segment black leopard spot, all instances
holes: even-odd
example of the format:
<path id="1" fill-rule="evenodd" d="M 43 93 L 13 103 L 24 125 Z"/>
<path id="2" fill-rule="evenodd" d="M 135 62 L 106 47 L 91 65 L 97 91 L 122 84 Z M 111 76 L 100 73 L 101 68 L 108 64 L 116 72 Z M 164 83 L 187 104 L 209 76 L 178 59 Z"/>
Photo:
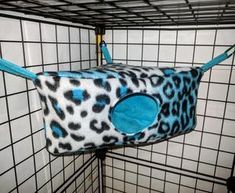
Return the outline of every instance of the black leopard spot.
<path id="1" fill-rule="evenodd" d="M 139 87 L 139 84 L 138 79 L 134 78 L 131 79 L 131 80 L 136 87 Z"/>
<path id="2" fill-rule="evenodd" d="M 71 114 L 74 114 L 74 110 L 72 106 L 68 106 L 66 107 L 67 111 Z"/>
<path id="3" fill-rule="evenodd" d="M 188 87 L 185 83 L 182 89 L 182 95 L 188 95 L 190 91 L 190 89 L 188 89 Z"/>
<path id="4" fill-rule="evenodd" d="M 155 87 L 157 87 L 162 84 L 164 79 L 160 76 L 156 75 L 151 75 L 149 78 L 152 86 Z"/>
<path id="5" fill-rule="evenodd" d="M 86 70 L 84 70 L 84 72 L 90 74 L 94 74 L 94 71 L 92 71 L 88 69 Z M 101 73 L 105 73 L 104 70 L 98 69 L 94 70 Z"/>
<path id="6" fill-rule="evenodd" d="M 141 73 L 140 76 L 140 78 L 147 78 L 149 76 L 145 73 Z"/>
<path id="7" fill-rule="evenodd" d="M 173 76 L 172 78 L 174 83 L 176 87 L 176 88 L 180 88 L 181 80 L 178 76 Z"/>
<path id="8" fill-rule="evenodd" d="M 163 90 L 164 94 L 170 99 L 173 98 L 174 94 L 175 93 L 173 89 L 173 85 L 169 82 L 167 82 L 165 86 L 164 84 Z"/>
<path id="9" fill-rule="evenodd" d="M 110 74 L 109 76 L 108 74 L 106 79 L 117 78 L 115 76 Z"/>
<path id="10" fill-rule="evenodd" d="M 192 95 L 189 95 L 188 99 L 191 105 L 194 104 L 194 99 Z"/>
<path id="11" fill-rule="evenodd" d="M 117 98 L 119 98 L 126 95 L 127 94 L 132 93 L 132 90 L 129 88 L 125 86 L 120 86 L 122 87 L 118 87 L 116 90 L 116 94 Z"/>
<path id="12" fill-rule="evenodd" d="M 163 104 L 163 100 L 161 95 L 159 94 L 152 94 L 152 96 L 158 100 L 160 104 Z"/>
<path id="13" fill-rule="evenodd" d="M 161 134 L 165 134 L 169 132 L 170 128 L 170 125 L 168 123 L 161 121 L 160 123 L 158 132 Z"/>
<path id="14" fill-rule="evenodd" d="M 194 78 L 198 76 L 198 71 L 195 69 L 191 69 L 192 78 L 193 76 Z"/>
<path id="15" fill-rule="evenodd" d="M 191 88 L 191 90 L 194 90 L 196 88 L 196 84 L 195 81 L 192 81 Z"/>
<path id="16" fill-rule="evenodd" d="M 137 68 L 129 68 L 134 71 L 141 72 L 141 70 Z"/>
<path id="17" fill-rule="evenodd" d="M 111 91 L 111 87 L 109 83 L 109 82 L 106 81 L 102 79 L 95 79 L 94 82 L 95 85 L 100 88 L 103 88 L 107 91 Z"/>
<path id="18" fill-rule="evenodd" d="M 145 79 L 139 79 L 139 81 L 143 82 L 143 83 L 146 87 L 146 83 Z"/>
<path id="19" fill-rule="evenodd" d="M 81 117 L 86 117 L 88 113 L 87 114 L 87 110 L 86 112 L 85 110 L 81 112 Z"/>
<path id="20" fill-rule="evenodd" d="M 41 89 L 42 89 L 42 85 L 40 80 L 39 80 L 37 77 L 34 81 L 35 86 L 40 88 Z"/>
<path id="21" fill-rule="evenodd" d="M 177 115 L 178 117 L 180 110 L 180 103 L 176 101 L 174 101 L 172 105 L 172 113 L 173 115 Z"/>
<path id="22" fill-rule="evenodd" d="M 175 121 L 174 122 L 172 126 L 170 135 L 173 136 L 173 135 L 178 133 L 180 130 L 180 125 L 178 121 L 177 120 Z"/>
<path id="23" fill-rule="evenodd" d="M 68 125 L 69 129 L 73 130 L 77 130 L 81 128 L 81 125 L 78 123 L 70 122 Z"/>
<path id="24" fill-rule="evenodd" d="M 169 116 L 170 114 L 170 107 L 169 103 L 164 103 L 162 107 L 161 114 L 162 112 L 165 116 Z"/>
<path id="25" fill-rule="evenodd" d="M 200 73 L 197 79 L 197 84 L 199 84 L 203 74 L 201 73 Z"/>
<path id="26" fill-rule="evenodd" d="M 190 113 L 189 111 L 190 115 L 189 113 L 190 117 L 191 118 L 195 117 L 196 110 L 195 106 L 191 106 L 190 109 Z"/>
<path id="27" fill-rule="evenodd" d="M 108 95 L 103 94 L 101 95 L 96 96 L 96 102 L 93 106 L 92 108 L 93 112 L 98 113 L 99 113 L 104 109 L 106 105 L 110 104 L 110 99 Z"/>
<path id="28" fill-rule="evenodd" d="M 93 120 L 90 122 L 90 126 L 91 130 L 92 130 L 99 134 L 106 130 L 109 130 L 110 128 L 108 124 L 106 122 L 102 121 L 101 123 L 101 127 L 100 128 L 95 125 L 99 122 L 97 120 Z"/>
<path id="29" fill-rule="evenodd" d="M 99 73 L 106 74 L 106 71 L 105 71 L 101 69 L 96 69 L 95 71 Z M 92 74 L 94 73 L 92 72 L 88 72 Z M 86 73 L 87 73 L 87 72 L 86 71 Z"/>
<path id="30" fill-rule="evenodd" d="M 189 85 L 190 87 L 191 79 L 187 77 L 183 77 L 184 86 L 185 84 L 188 88 Z"/>
<path id="31" fill-rule="evenodd" d="M 55 76 L 53 77 L 54 83 L 51 83 L 47 81 L 45 81 L 46 86 L 51 90 L 51 91 L 56 92 L 57 88 L 58 89 L 60 85 L 60 77 L 59 76 Z"/>
<path id="32" fill-rule="evenodd" d="M 114 143 L 118 142 L 118 138 L 113 136 L 105 136 L 107 135 L 103 136 L 103 141 L 106 143 L 110 143 L 114 144 Z"/>
<path id="33" fill-rule="evenodd" d="M 152 125 L 153 126 L 148 127 L 148 130 L 155 129 L 158 127 L 158 122 Z M 157 120 L 159 120 L 158 118 Z"/>
<path id="34" fill-rule="evenodd" d="M 76 86 L 80 86 L 80 81 L 75 79 L 70 79 L 70 83 Z"/>
<path id="35" fill-rule="evenodd" d="M 136 140 L 140 140 L 144 138 L 145 134 L 144 132 L 140 132 L 138 133 L 134 134 L 136 135 L 129 136 L 125 136 L 123 137 L 123 141 L 126 142 L 134 144 L 136 141 Z"/>
<path id="36" fill-rule="evenodd" d="M 134 143 L 136 140 L 137 139 L 133 136 L 125 136 L 124 135 L 123 140 L 125 143 L 130 143 L 134 144 Z"/>
<path id="37" fill-rule="evenodd" d="M 52 72 L 48 72 L 46 73 L 50 76 L 54 76 L 52 77 L 57 76 L 58 76 L 58 73 L 54 71 L 50 71 Z"/>
<path id="38" fill-rule="evenodd" d="M 147 72 L 149 72 L 149 70 L 153 70 L 153 68 L 149 67 L 142 67 L 141 69 Z"/>
<path id="39" fill-rule="evenodd" d="M 49 113 L 49 109 L 47 103 L 47 98 L 43 95 L 39 93 L 39 96 L 41 101 L 43 105 L 43 112 L 46 117 Z"/>
<path id="40" fill-rule="evenodd" d="M 141 132 L 134 135 L 134 137 L 138 140 L 140 140 L 144 138 L 145 137 L 145 133 L 143 132 Z"/>
<path id="41" fill-rule="evenodd" d="M 127 71 L 130 77 L 133 78 L 137 78 L 136 74 L 134 72 L 127 70 L 129 71 Z"/>
<path id="42" fill-rule="evenodd" d="M 68 134 L 66 130 L 57 122 L 53 120 L 52 120 L 50 124 L 50 127 L 52 131 L 52 135 L 56 138 L 62 137 L 65 138 Z"/>
<path id="43" fill-rule="evenodd" d="M 189 118 L 186 113 L 183 113 L 180 117 L 182 128 L 187 128 L 188 124 L 189 124 Z"/>
<path id="44" fill-rule="evenodd" d="M 109 108 L 108 117 L 109 121 L 112 122 L 111 117 L 112 112 L 112 108 Z"/>
<path id="45" fill-rule="evenodd" d="M 70 134 L 70 135 L 74 140 L 80 142 L 78 141 L 82 141 L 86 138 L 83 136 L 78 136 L 74 134 Z"/>
<path id="46" fill-rule="evenodd" d="M 187 112 L 188 104 L 187 105 L 187 100 L 185 99 L 182 104 L 182 110 L 183 112 Z"/>
<path id="47" fill-rule="evenodd" d="M 53 153 L 56 154 L 60 153 L 59 152 L 57 148 L 55 148 Z"/>
<path id="48" fill-rule="evenodd" d="M 178 101 L 181 101 L 182 100 L 185 93 L 186 92 L 181 92 L 183 93 L 179 92 L 178 95 Z"/>
<path id="49" fill-rule="evenodd" d="M 70 101 L 71 101 L 77 105 L 80 105 L 82 101 L 85 101 L 90 98 L 90 96 L 86 90 L 78 89 L 73 89 L 75 90 L 70 90 L 64 93 L 65 98 Z"/>
<path id="50" fill-rule="evenodd" d="M 46 141 L 46 147 L 48 147 L 52 145 L 52 144 L 51 140 L 47 138 Z"/>
<path id="51" fill-rule="evenodd" d="M 150 135 L 147 139 L 146 142 L 148 142 L 152 140 L 154 140 L 158 137 L 157 136 L 156 134 L 154 134 Z"/>
<path id="52" fill-rule="evenodd" d="M 65 115 L 64 112 L 59 105 L 57 100 L 54 98 L 50 96 L 48 97 L 54 110 L 61 120 L 64 120 L 65 119 Z"/>
<path id="53" fill-rule="evenodd" d="M 123 79 L 119 79 L 120 82 L 122 86 L 126 86 L 127 84 L 127 82 Z"/>
<path id="54" fill-rule="evenodd" d="M 122 71 L 118 72 L 119 75 L 124 78 L 127 77 L 133 78 L 137 78 L 136 74 L 130 71 L 126 70 L 127 71 Z"/>
<path id="55" fill-rule="evenodd" d="M 72 150 L 72 148 L 70 144 L 68 143 L 61 143 L 60 141 L 59 146 L 60 148 L 68 150 Z"/>
<path id="56" fill-rule="evenodd" d="M 129 75 L 127 73 L 123 71 L 119 71 L 118 73 L 122 78 L 126 78 L 126 75 Z"/>

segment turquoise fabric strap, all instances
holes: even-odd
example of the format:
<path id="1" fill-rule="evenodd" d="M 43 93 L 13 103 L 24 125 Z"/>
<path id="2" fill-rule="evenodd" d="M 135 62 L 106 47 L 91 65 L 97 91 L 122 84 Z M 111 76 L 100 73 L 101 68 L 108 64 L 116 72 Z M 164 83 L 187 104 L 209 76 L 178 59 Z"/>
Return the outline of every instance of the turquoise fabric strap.
<path id="1" fill-rule="evenodd" d="M 0 70 L 7 72 L 11 74 L 12 74 L 26 78 L 34 80 L 37 78 L 37 75 L 32 72 L 29 71 L 10 62 L 6 60 L 2 59 L 0 59 Z"/>
<path id="2" fill-rule="evenodd" d="M 107 63 L 109 64 L 113 63 L 112 59 L 107 48 L 107 44 L 103 41 L 100 43 L 100 47 L 103 54 Z"/>
<path id="3" fill-rule="evenodd" d="M 205 72 L 217 64 L 218 64 L 225 60 L 231 56 L 235 53 L 235 45 L 232 46 L 223 53 L 220 55 L 216 57 L 207 63 L 205 64 L 201 67 L 203 71 L 204 72 Z"/>

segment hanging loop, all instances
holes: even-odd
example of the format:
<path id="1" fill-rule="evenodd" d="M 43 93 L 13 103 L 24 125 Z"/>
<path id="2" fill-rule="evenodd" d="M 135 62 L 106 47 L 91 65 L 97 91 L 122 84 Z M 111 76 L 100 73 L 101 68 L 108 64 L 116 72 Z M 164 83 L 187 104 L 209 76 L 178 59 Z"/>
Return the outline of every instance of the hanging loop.
<path id="1" fill-rule="evenodd" d="M 11 74 L 12 74 L 26 78 L 33 80 L 35 80 L 37 77 L 37 75 L 30 71 L 23 68 L 8 61 L 0 58 L 0 70 L 3 71 L 7 72 Z"/>
<path id="2" fill-rule="evenodd" d="M 214 58 L 210 61 L 202 66 L 201 68 L 203 72 L 205 72 L 214 66 L 222 62 L 232 56 L 235 52 L 235 43 L 234 45 L 227 49 L 225 52 Z"/>
<path id="3" fill-rule="evenodd" d="M 227 49 L 225 52 L 229 58 L 231 56 L 235 53 L 235 43 L 234 45 Z"/>
<path id="4" fill-rule="evenodd" d="M 102 40 L 100 43 L 100 47 L 103 54 L 107 63 L 109 64 L 113 63 L 112 59 L 107 48 L 107 46 L 106 42 Z"/>

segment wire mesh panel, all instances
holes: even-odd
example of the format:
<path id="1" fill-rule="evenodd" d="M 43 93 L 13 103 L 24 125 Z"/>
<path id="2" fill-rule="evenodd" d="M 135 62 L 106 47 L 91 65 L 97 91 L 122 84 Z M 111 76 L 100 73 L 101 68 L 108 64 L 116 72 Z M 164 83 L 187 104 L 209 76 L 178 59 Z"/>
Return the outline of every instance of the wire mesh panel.
<path id="1" fill-rule="evenodd" d="M 146 66 L 200 66 L 225 50 L 235 42 L 235 27 L 220 25 L 221 24 L 235 24 L 234 11 L 235 4 L 232 0 L 222 1 L 212 0 L 208 1 L 186 0 L 175 1 L 167 0 L 91 0 L 77 1 L 71 0 L 27 1 L 2 0 L 0 4 L 1 16 L 7 11 L 12 11 L 58 19 L 89 25 L 109 27 L 105 39 L 115 62 L 120 62 L 131 65 Z M 234 56 L 207 72 L 202 79 L 198 95 L 197 112 L 197 126 L 195 131 L 157 144 L 140 147 L 121 148 L 109 151 L 104 166 L 104 189 L 107 193 L 112 192 L 148 193 L 161 192 L 172 193 L 181 192 L 212 192 L 221 193 L 226 192 L 226 179 L 234 174 L 234 156 L 235 134 L 234 130 L 235 116 L 235 85 Z M 94 154 L 85 154 L 63 157 L 54 157 L 46 152 L 45 145 L 41 108 L 36 90 L 31 82 L 21 78 L 0 72 L 0 192 L 98 192 L 98 174 L 99 164 Z M 0 17 L 0 56 L 37 73 L 42 71 L 77 70 L 96 66 L 95 39 L 93 28 L 85 28 L 43 21 L 26 21 L 14 15 L 14 19 Z M 129 29 L 129 26 L 157 26 L 204 25 L 216 24 L 218 28 L 197 29 L 193 27 L 184 30 L 171 28 L 167 30 L 151 28 Z"/>
<path id="2" fill-rule="evenodd" d="M 41 108 L 37 92 L 31 81 L 5 73 L 0 72 L 0 166 L 0 193 L 13 192 L 54 192 L 58 190 L 62 184 L 66 184 L 69 179 L 74 175 L 80 173 L 80 175 L 69 188 L 65 189 L 64 192 L 90 192 L 96 191 L 98 184 L 96 178 L 97 163 L 93 154 L 82 154 L 73 156 L 59 157 L 55 157 L 51 155 L 46 151 Z M 82 28 L 59 24 L 60 25 L 44 22 L 33 22 L 25 20 L 0 17 L 0 56 L 34 72 L 65 70 L 76 70 L 96 66 L 96 51 L 94 31 L 92 28 Z M 87 163 L 93 164 L 83 170 L 83 166 Z"/>
<path id="3" fill-rule="evenodd" d="M 0 10 L 14 11 L 23 13 L 43 16 L 49 18 L 55 18 L 57 19 L 96 26 L 96 25 L 115 26 L 149 26 L 172 25 L 194 25 L 217 24 L 235 24 L 235 10 L 234 12 L 235 2 L 232 0 L 205 0 L 201 1 L 197 0 L 124 0 L 82 0 L 78 1 L 74 0 L 48 0 L 32 1 L 26 0 L 22 1 L 8 0 L 1 0 L 1 6 Z"/>
<path id="4" fill-rule="evenodd" d="M 99 184 L 98 166 L 98 162 L 95 156 L 93 156 L 92 159 L 90 159 L 88 163 L 84 164 L 81 168 L 81 170 L 72 176 L 70 178 L 69 182 L 65 184 L 61 184 L 61 186 L 58 190 L 58 192 L 62 192 L 64 193 L 68 192 L 75 193 L 77 192 L 82 193 L 97 193 L 99 192 L 99 188 L 98 184 Z"/>
<path id="5" fill-rule="evenodd" d="M 106 171 L 105 174 L 106 188 L 107 192 L 181 192 L 226 192 L 226 182 L 227 178 L 234 175 L 235 135 L 234 131 L 235 117 L 235 80 L 234 57 L 211 69 L 203 76 L 199 90 L 197 108 L 197 125 L 194 131 L 188 134 L 179 136 L 157 144 L 140 147 L 130 147 L 109 151 L 105 166 Z M 234 28 L 228 29 L 212 29 L 196 30 L 192 28 L 185 30 L 144 29 L 127 29 L 117 30 L 119 29 L 108 30 L 105 39 L 115 62 L 120 62 L 131 65 L 146 66 L 165 66 L 169 67 L 182 66 L 200 66 L 210 60 L 224 51 L 235 42 Z"/>

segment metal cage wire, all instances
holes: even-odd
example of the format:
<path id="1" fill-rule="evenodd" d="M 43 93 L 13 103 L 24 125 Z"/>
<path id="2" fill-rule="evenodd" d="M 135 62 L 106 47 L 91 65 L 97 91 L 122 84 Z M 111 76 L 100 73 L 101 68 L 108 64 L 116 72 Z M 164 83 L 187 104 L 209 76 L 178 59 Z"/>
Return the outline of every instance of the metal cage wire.
<path id="1" fill-rule="evenodd" d="M 22 1 L 6 0 L 1 0 L 1 10 L 15 11 L 23 13 L 36 15 L 78 23 L 95 26 L 100 25 L 105 25 L 106 27 L 129 26 L 142 26 L 191 25 L 225 24 L 235 24 L 235 10 L 234 12 L 235 2 L 232 0 L 223 0 L 219 1 L 215 0 L 207 0 L 203 1 L 191 0 L 177 0 L 179 1 L 171 0 L 88 0 L 90 1 L 83 0 L 79 1 L 71 0 L 54 0 L 32 1 L 26 0 Z"/>
<path id="2" fill-rule="evenodd" d="M 3 83 L 0 87 L 0 102 L 4 116 L 0 117 L 0 131 L 10 139 L 4 141 L 0 147 L 0 154 L 4 156 L 10 151 L 10 164 L 6 164 L 0 171 L 0 182 L 6 182 L 10 175 L 12 181 L 12 186 L 8 187 L 7 192 L 22 192 L 31 185 L 32 190 L 36 192 L 94 192 L 115 192 L 180 192 L 226 192 L 226 181 L 228 176 L 234 176 L 235 155 L 230 145 L 234 144 L 235 134 L 230 130 L 235 121 L 231 114 L 227 116 L 227 111 L 233 112 L 235 80 L 233 79 L 234 71 L 234 57 L 230 60 L 223 63 L 217 68 L 210 71 L 202 81 L 201 86 L 204 92 L 198 97 L 200 110 L 197 114 L 199 125 L 193 133 L 160 143 L 144 147 L 123 148 L 116 150 L 109 150 L 103 163 L 99 161 L 94 154 L 83 154 L 70 157 L 53 157 L 46 152 L 44 147 L 37 144 L 38 138 L 43 132 L 43 128 L 37 125 L 36 117 L 41 112 L 41 108 L 36 108 L 32 102 L 35 90 L 29 82 L 24 80 L 22 82 L 4 73 L 0 73 L 0 79 Z M 0 56 L 15 60 L 20 59 L 21 65 L 36 72 L 50 69 L 57 70 L 76 70 L 96 66 L 97 62 L 94 33 L 94 26 L 104 26 L 107 30 L 104 38 L 112 54 L 114 61 L 143 66 L 148 65 L 161 66 L 165 65 L 172 66 L 199 66 L 203 64 L 199 57 L 210 59 L 220 51 L 226 49 L 234 40 L 232 35 L 235 31 L 235 1 L 222 1 L 208 0 L 204 1 L 188 0 L 173 1 L 169 0 L 158 1 L 154 0 L 93 0 L 85 1 L 61 0 L 39 1 L 24 1 L 2 0 L 0 9 L 2 18 L 14 18 L 6 21 L 15 23 L 17 29 L 15 34 L 6 38 L 0 36 Z M 91 27 L 82 27 L 75 24 L 64 24 L 48 21 L 9 15 L 4 11 L 12 11 L 93 26 Z M 13 109 L 14 100 L 22 100 L 27 106 L 25 111 L 15 115 Z M 35 25 L 38 32 L 35 39 L 26 37 L 26 27 L 29 23 Z M 23 122 L 28 122 L 28 131 L 17 139 L 15 128 Z M 40 59 L 30 61 L 28 53 L 29 49 L 37 50 Z M 222 106 L 222 114 L 213 114 L 207 113 L 213 105 Z M 16 151 L 25 146 L 29 147 L 30 151 L 21 157 Z M 225 94 L 220 98 L 213 98 L 210 94 L 220 89 Z M 31 173 L 26 173 L 24 178 L 20 175 L 26 166 L 33 169 Z M 216 147 L 204 142 L 210 138 L 216 141 Z M 14 46 L 16 50 L 22 52 L 22 56 L 14 58 Z M 12 89 L 10 82 L 19 83 L 19 88 Z M 40 166 L 40 157 L 46 156 L 46 162 Z M 46 37 L 46 32 L 52 33 L 51 39 Z M 190 42 L 186 41 L 181 37 L 191 37 Z M 55 50 L 50 57 L 47 53 L 51 49 Z M 205 159 L 206 153 L 215 160 Z M 217 25 L 212 27 L 208 26 L 197 29 L 203 25 Z M 226 78 L 219 78 L 224 71 Z M 63 58 L 63 51 L 67 51 L 67 56 Z M 195 152 L 196 156 L 190 156 L 190 152 Z M 177 28 L 181 26 L 189 26 L 183 29 Z M 219 123 L 217 128 L 212 122 Z M 209 127 L 211 125 L 215 127 L 216 131 Z M 42 175 L 48 176 L 42 181 Z M 156 26 L 169 26 L 167 27 L 156 28 Z M 190 57 L 183 58 L 187 53 Z M 54 56 L 54 60 L 47 59 Z M 100 166 L 104 169 L 99 172 Z M 229 37 L 222 40 L 224 36 Z"/>
<path id="3" fill-rule="evenodd" d="M 35 88 L 27 80 L 19 78 L 0 72 L 1 85 L 0 100 L 1 106 L 0 127 L 1 133 L 0 158 L 1 162 L 0 179 L 0 192 L 97 192 L 99 188 L 98 183 L 98 163 L 94 154 L 83 154 L 66 157 L 56 157 L 49 155 L 45 148 L 45 141 L 40 139 L 44 136 L 44 131 L 42 123 L 41 108 L 36 101 L 31 101 L 35 96 L 38 101 Z M 21 18 L 15 19 L 9 19 L 9 17 L 1 17 L 0 22 L 5 29 L 8 30 L 8 25 L 12 25 L 13 35 L 8 36 L 6 32 L 0 34 L 0 56 L 14 61 L 14 57 L 18 58 L 16 63 L 30 69 L 35 72 L 47 70 L 77 70 L 85 68 L 90 68 L 96 65 L 96 60 L 95 51 L 96 45 L 93 37 L 91 38 L 94 32 L 93 28 L 85 28 L 60 24 L 51 22 L 29 21 Z M 22 106 L 20 111 L 14 104 L 21 100 Z M 11 89 L 8 84 L 12 84 Z"/>

